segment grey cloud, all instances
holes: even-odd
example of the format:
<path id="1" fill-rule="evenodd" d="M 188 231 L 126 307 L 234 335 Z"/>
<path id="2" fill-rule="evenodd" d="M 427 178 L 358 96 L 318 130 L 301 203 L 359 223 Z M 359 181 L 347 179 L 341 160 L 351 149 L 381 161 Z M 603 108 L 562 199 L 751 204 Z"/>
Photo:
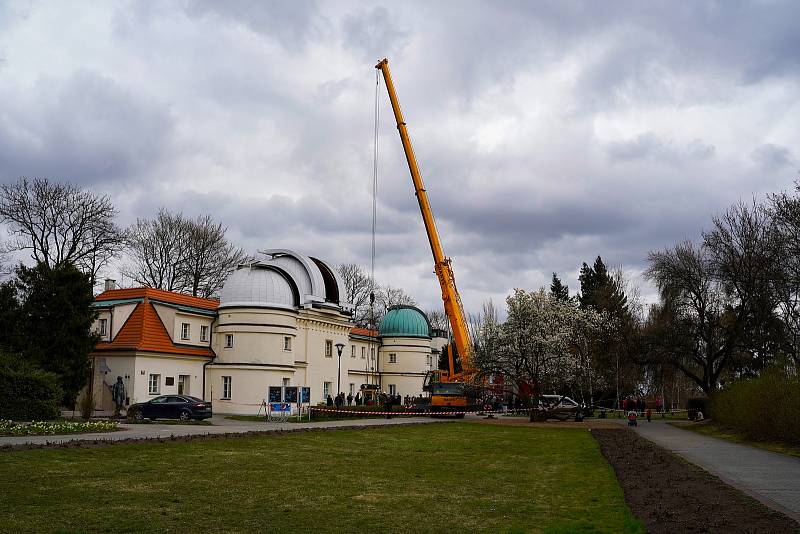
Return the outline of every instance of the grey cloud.
<path id="1" fill-rule="evenodd" d="M 791 151 L 785 147 L 770 143 L 766 143 L 761 145 L 752 151 L 751 156 L 752 160 L 760 166 L 764 170 L 772 172 L 780 170 L 791 163 L 793 159 Z"/>
<path id="2" fill-rule="evenodd" d="M 244 25 L 252 31 L 275 39 L 288 50 L 298 52 L 304 48 L 308 40 L 312 37 L 318 14 L 317 2 L 310 0 L 296 2 L 252 2 L 245 0 L 228 0 L 221 2 L 210 0 L 190 0 L 186 7 L 187 13 L 191 16 L 203 16 L 214 15 L 222 19 Z"/>
<path id="3" fill-rule="evenodd" d="M 342 22 L 342 29 L 346 45 L 358 52 L 360 57 L 367 61 L 376 60 L 386 56 L 393 57 L 400 53 L 406 37 L 408 33 L 398 28 L 387 8 L 376 6 L 369 9 L 362 10 L 345 16 Z"/>
<path id="4" fill-rule="evenodd" d="M 163 155 L 172 129 L 172 120 L 167 109 L 133 95 L 109 78 L 87 71 L 78 71 L 65 80 L 41 78 L 31 95 L 5 94 L 6 111 L 0 118 L 0 176 L 4 181 L 15 179 L 21 175 L 42 176 L 88 184 L 100 181 L 129 180 L 158 162 Z"/>

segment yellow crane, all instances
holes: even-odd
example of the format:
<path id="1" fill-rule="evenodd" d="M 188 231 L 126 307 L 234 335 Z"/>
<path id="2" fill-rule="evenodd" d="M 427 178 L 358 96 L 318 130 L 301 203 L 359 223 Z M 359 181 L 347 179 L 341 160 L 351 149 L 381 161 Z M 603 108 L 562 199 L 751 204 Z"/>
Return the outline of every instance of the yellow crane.
<path id="1" fill-rule="evenodd" d="M 425 379 L 424 390 L 431 392 L 431 408 L 435 410 L 445 408 L 463 408 L 469 404 L 468 395 L 469 386 L 477 373 L 472 363 L 472 349 L 465 315 L 455 281 L 450 258 L 444 255 L 432 212 L 413 150 L 407 129 L 396 94 L 389 69 L 387 59 L 383 59 L 374 67 L 382 73 L 411 175 L 416 195 L 434 260 L 436 274 L 440 284 L 444 309 L 450 323 L 455 347 L 461 360 L 461 373 L 455 373 L 453 349 L 449 346 L 449 372 L 440 370 L 429 372 Z"/>

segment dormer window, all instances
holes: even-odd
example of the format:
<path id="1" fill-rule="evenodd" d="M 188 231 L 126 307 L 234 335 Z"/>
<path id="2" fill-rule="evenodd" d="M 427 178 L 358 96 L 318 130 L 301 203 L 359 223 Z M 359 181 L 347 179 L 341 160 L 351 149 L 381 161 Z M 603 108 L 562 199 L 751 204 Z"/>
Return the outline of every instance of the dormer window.
<path id="1" fill-rule="evenodd" d="M 106 319 L 99 319 L 99 335 L 104 338 L 107 334 L 107 324 L 108 320 Z"/>
<path id="2" fill-rule="evenodd" d="M 209 327 L 206 325 L 201 325 L 200 330 L 200 340 L 206 342 L 208 341 L 208 333 Z"/>
<path id="3" fill-rule="evenodd" d="M 184 340 L 189 340 L 190 338 L 190 324 L 188 323 L 182 323 L 181 328 L 181 339 Z"/>

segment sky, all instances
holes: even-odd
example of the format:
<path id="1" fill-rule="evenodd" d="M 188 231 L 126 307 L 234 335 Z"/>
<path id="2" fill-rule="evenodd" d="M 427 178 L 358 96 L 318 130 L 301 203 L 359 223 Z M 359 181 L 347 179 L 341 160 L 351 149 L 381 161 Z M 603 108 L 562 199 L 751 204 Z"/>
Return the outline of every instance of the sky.
<path id="1" fill-rule="evenodd" d="M 193 0 L 177 2 L 0 2 L 0 184 L 26 176 L 69 181 L 113 199 L 121 225 L 154 216 L 161 205 L 189 216 L 208 214 L 227 225 L 229 238 L 246 249 L 291 248 L 333 263 L 370 264 L 376 61 L 387 58 L 446 253 L 451 259 L 466 310 L 475 312 L 487 298 L 499 305 L 514 288 L 537 289 L 556 271 L 575 293 L 580 265 L 601 255 L 607 265 L 621 267 L 648 301 L 655 292 L 642 275 L 649 252 L 699 238 L 713 217 L 734 202 L 793 188 L 800 168 L 800 3 L 793 1 L 594 2 L 546 1 L 265 2 Z M 376 279 L 407 290 L 425 310 L 442 306 L 432 258 L 384 85 L 378 86 L 379 132 Z"/>

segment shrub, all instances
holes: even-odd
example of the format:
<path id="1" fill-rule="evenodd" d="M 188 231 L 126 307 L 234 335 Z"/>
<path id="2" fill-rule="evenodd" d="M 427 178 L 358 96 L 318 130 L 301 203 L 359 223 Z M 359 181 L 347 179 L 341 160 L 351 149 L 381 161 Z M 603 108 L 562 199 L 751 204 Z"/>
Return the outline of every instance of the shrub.
<path id="1" fill-rule="evenodd" d="M 81 416 L 85 421 L 89 420 L 94 412 L 95 405 L 95 401 L 91 387 L 87 387 L 84 391 L 84 393 L 80 400 L 79 405 Z"/>
<path id="2" fill-rule="evenodd" d="M 25 421 L 55 419 L 59 417 L 60 402 L 64 396 L 57 375 L 42 370 L 28 363 L 8 355 L 0 355 L 0 419 L 8 419 L 20 421 Z"/>
<path id="3" fill-rule="evenodd" d="M 698 412 L 702 413 L 705 418 L 710 414 L 710 403 L 708 398 L 704 397 L 695 397 L 693 398 L 689 398 L 687 402 L 687 407 L 688 415 L 691 420 L 696 420 Z"/>
<path id="4" fill-rule="evenodd" d="M 737 381 L 715 394 L 712 400 L 711 411 L 714 420 L 723 426 L 738 432 L 753 440 L 781 441 L 800 444 L 800 378 L 795 374 L 790 374 L 784 367 L 775 367 L 767 370 L 759 378 Z"/>

